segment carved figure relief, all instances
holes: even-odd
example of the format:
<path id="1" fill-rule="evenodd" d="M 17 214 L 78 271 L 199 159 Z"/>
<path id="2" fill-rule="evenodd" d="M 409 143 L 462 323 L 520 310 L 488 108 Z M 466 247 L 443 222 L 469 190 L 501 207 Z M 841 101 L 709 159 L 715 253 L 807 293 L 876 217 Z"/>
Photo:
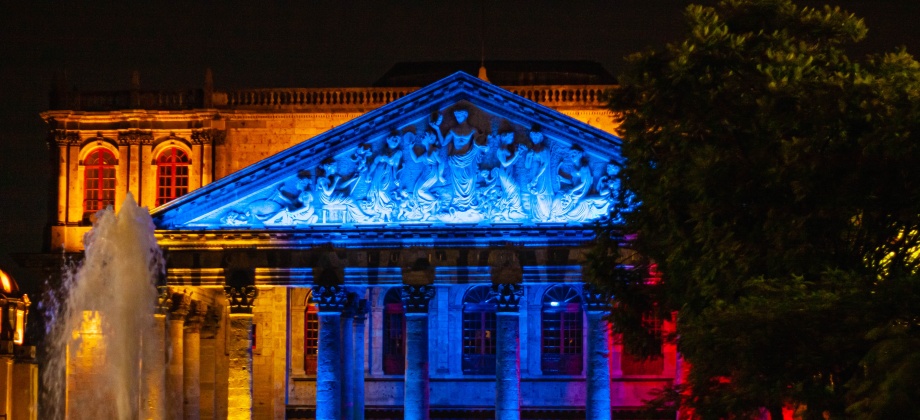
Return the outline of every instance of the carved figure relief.
<path id="1" fill-rule="evenodd" d="M 522 127 L 487 114 L 467 104 L 459 104 L 382 137 L 363 139 L 354 149 L 336 156 L 325 157 L 313 173 L 301 170 L 295 180 L 282 182 L 261 198 L 251 200 L 224 212 L 218 219 L 226 226 L 303 226 L 319 224 L 456 223 L 584 223 L 606 216 L 616 195 L 617 163 L 592 159 L 579 145 L 569 145 L 546 136 L 538 126 Z"/>

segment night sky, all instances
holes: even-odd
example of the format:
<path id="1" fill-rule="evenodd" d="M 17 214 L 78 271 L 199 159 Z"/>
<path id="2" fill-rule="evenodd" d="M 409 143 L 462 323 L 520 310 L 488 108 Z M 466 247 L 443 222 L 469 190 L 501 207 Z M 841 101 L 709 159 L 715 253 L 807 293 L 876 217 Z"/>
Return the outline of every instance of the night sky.
<path id="1" fill-rule="evenodd" d="M 139 70 L 142 89 L 177 89 L 202 87 L 206 67 L 212 68 L 216 89 L 260 87 L 368 86 L 398 61 L 479 60 L 483 46 L 487 60 L 590 60 L 600 62 L 614 75 L 620 71 L 626 54 L 677 39 L 681 32 L 685 0 L 527 1 L 321 1 L 299 2 L 242 1 L 208 2 L 107 2 L 23 1 L 14 3 L 0 0 L 0 255 L 0 267 L 12 273 L 26 289 L 36 290 L 8 254 L 41 251 L 47 217 L 45 195 L 51 171 L 47 158 L 46 127 L 38 114 L 48 108 L 47 98 L 55 71 L 66 70 L 70 86 L 82 90 L 129 89 L 132 70 Z M 899 45 L 920 56 L 920 0 L 829 0 L 807 4 L 834 4 L 864 17 L 870 31 L 868 40 L 856 49 L 856 53 L 891 51 Z"/>

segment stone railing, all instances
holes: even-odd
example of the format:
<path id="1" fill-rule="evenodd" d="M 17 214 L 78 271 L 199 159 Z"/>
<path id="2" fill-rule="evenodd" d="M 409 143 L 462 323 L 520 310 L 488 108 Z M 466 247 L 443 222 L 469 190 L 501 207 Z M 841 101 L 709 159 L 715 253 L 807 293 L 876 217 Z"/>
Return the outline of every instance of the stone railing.
<path id="1" fill-rule="evenodd" d="M 384 105 L 399 99 L 418 89 L 413 87 L 395 88 L 368 87 L 364 88 L 286 88 L 244 89 L 210 92 L 203 90 L 163 91 L 139 91 L 133 90 L 101 92 L 68 92 L 52 96 L 51 108 L 87 111 L 107 111 L 127 109 L 171 110 L 186 110 L 204 108 L 233 109 L 297 109 L 307 111 L 311 109 L 327 109 L 364 111 Z M 608 85 L 559 85 L 555 86 L 509 86 L 504 88 L 516 94 L 544 105 L 556 108 L 588 108 L 605 106 L 605 92 L 614 86 Z"/>
<path id="2" fill-rule="evenodd" d="M 215 107 L 238 108 L 283 108 L 292 107 L 296 108 L 317 107 L 378 107 L 404 97 L 418 88 L 278 88 L 276 89 L 246 89 L 223 92 L 215 92 L 213 102 Z"/>
<path id="3" fill-rule="evenodd" d="M 615 86 L 610 85 L 562 85 L 558 86 L 513 86 L 504 88 L 515 94 L 546 106 L 557 108 L 568 107 L 601 107 L 606 105 L 606 92 Z"/>
<path id="4" fill-rule="evenodd" d="M 103 111 L 129 109 L 178 110 L 201 108 L 205 107 L 203 90 L 164 91 L 144 91 L 132 90 L 118 91 L 84 92 L 76 91 L 51 96 L 51 109 L 66 109 L 88 111 Z"/>

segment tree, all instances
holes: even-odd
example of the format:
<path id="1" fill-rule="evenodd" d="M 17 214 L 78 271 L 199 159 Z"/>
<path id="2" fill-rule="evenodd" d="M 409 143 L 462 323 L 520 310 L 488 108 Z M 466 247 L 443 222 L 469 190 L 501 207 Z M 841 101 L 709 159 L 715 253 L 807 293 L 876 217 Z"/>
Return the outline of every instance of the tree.
<path id="1" fill-rule="evenodd" d="M 837 416 L 884 418 L 894 412 L 920 414 L 910 403 L 920 400 L 920 390 L 908 382 L 920 372 L 920 178 L 920 65 L 903 50 L 853 61 L 845 50 L 868 32 L 859 18 L 835 8 L 801 8 L 786 0 L 727 0 L 714 7 L 691 5 L 685 10 L 689 28 L 684 41 L 632 56 L 609 105 L 622 119 L 624 167 L 620 173 L 621 203 L 611 219 L 621 221 L 601 228 L 588 274 L 616 297 L 610 320 L 630 351 L 647 354 L 659 339 L 642 331 L 641 312 L 678 313 L 679 350 L 692 367 L 682 402 L 703 418 L 743 417 L 766 407 L 776 417 L 784 405 L 798 405 L 809 418 L 820 418 L 825 410 Z M 653 261 L 662 275 L 657 283 L 644 279 Z M 622 232 L 636 232 L 634 240 L 623 236 Z M 894 374 L 894 368 L 910 369 L 904 374 Z"/>

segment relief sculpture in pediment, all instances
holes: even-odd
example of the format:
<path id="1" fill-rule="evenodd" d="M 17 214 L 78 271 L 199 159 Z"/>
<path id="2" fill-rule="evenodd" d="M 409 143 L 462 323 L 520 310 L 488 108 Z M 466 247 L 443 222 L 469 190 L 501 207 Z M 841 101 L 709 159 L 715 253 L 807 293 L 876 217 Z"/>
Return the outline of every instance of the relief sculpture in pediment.
<path id="1" fill-rule="evenodd" d="M 281 182 L 261 198 L 245 202 L 225 211 L 219 218 L 220 224 L 232 226 L 305 226 L 319 224 L 464 223 L 585 223 L 606 216 L 617 187 L 614 177 L 618 168 L 615 163 L 588 155 L 580 146 L 553 139 L 536 126 L 524 127 L 490 115 L 468 104 L 458 104 L 377 138 L 365 139 L 351 151 L 334 156 L 322 157 L 321 163 L 313 171 L 301 170 L 296 177 Z"/>

